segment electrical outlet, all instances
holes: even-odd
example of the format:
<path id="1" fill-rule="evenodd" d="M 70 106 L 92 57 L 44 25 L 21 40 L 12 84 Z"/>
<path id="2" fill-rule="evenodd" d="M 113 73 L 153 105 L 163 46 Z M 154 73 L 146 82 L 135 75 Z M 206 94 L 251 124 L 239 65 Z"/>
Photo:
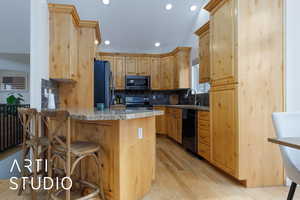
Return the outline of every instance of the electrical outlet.
<path id="1" fill-rule="evenodd" d="M 143 139 L 143 128 L 138 128 L 138 137 L 139 139 Z"/>

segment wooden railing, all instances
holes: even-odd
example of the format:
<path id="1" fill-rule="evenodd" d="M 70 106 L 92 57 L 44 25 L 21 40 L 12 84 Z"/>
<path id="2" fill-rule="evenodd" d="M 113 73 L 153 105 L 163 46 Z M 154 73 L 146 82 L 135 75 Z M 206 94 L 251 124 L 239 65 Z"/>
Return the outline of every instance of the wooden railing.
<path id="1" fill-rule="evenodd" d="M 0 104 L 0 152 L 4 151 L 10 148 L 17 146 L 22 143 L 22 138 L 23 134 L 22 130 L 22 126 L 20 122 L 18 117 L 17 108 L 22 107 L 29 107 L 29 105 L 14 105 Z"/>

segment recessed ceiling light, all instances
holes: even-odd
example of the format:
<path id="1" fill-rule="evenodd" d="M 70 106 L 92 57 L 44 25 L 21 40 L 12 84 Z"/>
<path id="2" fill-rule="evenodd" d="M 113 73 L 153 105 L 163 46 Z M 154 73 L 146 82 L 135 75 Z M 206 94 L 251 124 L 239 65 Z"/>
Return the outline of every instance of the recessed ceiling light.
<path id="1" fill-rule="evenodd" d="M 160 45 L 159 41 L 158 43 L 157 41 L 155 44 L 155 47 L 159 47 Z"/>
<path id="2" fill-rule="evenodd" d="M 99 41 L 97 39 L 94 41 L 95 45 L 98 45 L 99 43 Z"/>
<path id="3" fill-rule="evenodd" d="M 170 4 L 166 4 L 165 9 L 167 10 L 171 10 L 173 6 L 173 5 L 169 3 Z"/>
<path id="4" fill-rule="evenodd" d="M 108 40 L 106 40 L 104 41 L 105 45 L 110 45 L 110 41 Z"/>
<path id="5" fill-rule="evenodd" d="M 192 5 L 190 8 L 190 11 L 194 11 L 198 8 L 197 7 L 196 5 Z"/>
<path id="6" fill-rule="evenodd" d="M 110 4 L 110 0 L 102 0 L 102 3 L 105 5 L 109 5 Z"/>

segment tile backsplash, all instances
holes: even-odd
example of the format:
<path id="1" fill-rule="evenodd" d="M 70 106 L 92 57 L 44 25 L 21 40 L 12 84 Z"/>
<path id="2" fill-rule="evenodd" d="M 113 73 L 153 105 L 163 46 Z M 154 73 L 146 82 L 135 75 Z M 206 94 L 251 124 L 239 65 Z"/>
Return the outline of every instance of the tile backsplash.
<path id="1" fill-rule="evenodd" d="M 153 105 L 163 105 L 170 104 L 170 96 L 176 95 L 178 96 L 179 104 L 194 104 L 194 96 L 196 95 L 189 95 L 188 98 L 184 98 L 187 92 L 187 90 L 182 90 L 162 91 L 150 91 L 152 90 L 146 91 L 133 91 L 123 90 L 119 90 L 115 92 L 115 95 L 120 97 L 124 100 L 126 96 L 130 96 L 147 97 L 150 99 L 150 103 Z M 209 95 L 208 93 L 205 93 L 201 94 L 197 94 L 197 100 L 201 105 L 205 106 L 209 106 Z"/>

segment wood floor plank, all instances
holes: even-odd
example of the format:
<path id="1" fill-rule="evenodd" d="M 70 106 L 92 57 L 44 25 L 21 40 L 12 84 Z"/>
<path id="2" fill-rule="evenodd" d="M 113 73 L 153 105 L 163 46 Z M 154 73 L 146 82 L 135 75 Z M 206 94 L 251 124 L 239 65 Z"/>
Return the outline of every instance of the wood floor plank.
<path id="1" fill-rule="evenodd" d="M 157 164 L 156 179 L 150 192 L 143 200 L 281 200 L 286 199 L 289 188 L 284 186 L 280 187 L 254 188 L 246 188 L 240 185 L 238 182 L 221 172 L 204 160 L 199 159 L 198 157 L 191 154 L 182 149 L 181 146 L 165 137 L 158 137 L 157 142 Z M 24 200 L 30 200 L 30 196 L 26 195 L 18 197 L 15 191 L 11 191 L 8 189 L 9 185 L 7 180 L 0 180 L 0 199 L 11 200 L 11 199 Z M 295 195 L 294 200 L 300 199 L 300 189 L 297 189 Z"/>

